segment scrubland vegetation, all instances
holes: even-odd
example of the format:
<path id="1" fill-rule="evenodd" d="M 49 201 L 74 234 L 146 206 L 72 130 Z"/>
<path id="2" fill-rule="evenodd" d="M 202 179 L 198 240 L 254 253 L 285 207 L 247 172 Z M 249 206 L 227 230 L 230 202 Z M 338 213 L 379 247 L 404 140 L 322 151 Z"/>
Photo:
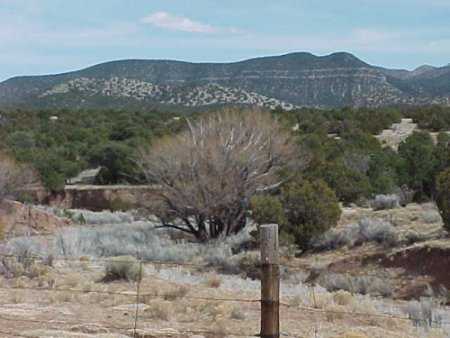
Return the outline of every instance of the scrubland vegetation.
<path id="1" fill-rule="evenodd" d="M 59 284 L 89 290 L 99 288 L 112 289 L 140 281 L 148 291 L 156 291 L 157 301 L 144 301 L 146 318 L 159 322 L 170 322 L 172 314 L 185 322 L 178 305 L 195 292 L 253 292 L 259 282 L 258 226 L 265 223 L 280 224 L 282 296 L 293 308 L 305 306 L 323 310 L 328 329 L 333 330 L 346 320 L 345 311 L 409 316 L 410 324 L 394 324 L 371 318 L 357 325 L 408 333 L 410 337 L 426 337 L 431 330 L 440 330 L 447 316 L 448 290 L 433 282 L 426 273 L 421 273 L 417 290 L 405 290 L 408 280 L 391 265 L 423 245 L 430 253 L 435 241 L 443 253 L 447 252 L 449 222 L 450 160 L 449 109 L 431 107 L 405 111 L 399 109 L 357 110 L 345 109 L 325 111 L 312 109 L 267 112 L 246 110 L 194 115 L 187 120 L 151 113 L 130 114 L 110 112 L 114 118 L 81 112 L 77 119 L 70 111 L 59 112 L 58 120 L 49 120 L 49 113 L 22 113 L 37 124 L 30 127 L 19 112 L 5 113 L 4 143 L 0 172 L 0 199 L 19 198 L 21 189 L 37 179 L 54 192 L 62 188 L 65 179 L 84 168 L 102 165 L 98 183 L 133 183 L 156 184 L 161 187 L 156 198 L 140 203 L 140 209 L 120 212 L 79 210 L 38 207 L 43 211 L 70 220 L 72 224 L 46 236 L 25 236 L 3 239 L 6 229 L 0 222 L 0 252 L 15 255 L 0 261 L 0 274 L 7 285 L 25 282 L 37 287 Z M 213 320 L 218 332 L 227 332 L 222 317 L 244 326 L 245 319 L 251 318 L 255 309 L 223 308 L 209 304 L 189 304 L 191 314 L 200 312 L 207 321 Z M 381 144 L 374 136 L 404 116 L 413 117 L 423 129 L 412 134 L 394 150 Z M 88 299 L 67 294 L 54 301 L 88 303 Z M 194 264 L 189 268 L 162 268 L 154 262 Z M 103 300 L 101 305 L 124 306 L 124 299 Z M 418 273 L 406 261 L 404 275 Z M 428 131 L 442 131 L 434 142 Z M 417 335 L 414 326 L 427 329 Z M 19 127 L 21 121 L 29 127 L 28 131 Z M 71 127 L 58 124 L 72 122 Z M 35 170 L 22 170 L 29 165 Z M 14 302 L 22 303 L 21 295 Z"/>

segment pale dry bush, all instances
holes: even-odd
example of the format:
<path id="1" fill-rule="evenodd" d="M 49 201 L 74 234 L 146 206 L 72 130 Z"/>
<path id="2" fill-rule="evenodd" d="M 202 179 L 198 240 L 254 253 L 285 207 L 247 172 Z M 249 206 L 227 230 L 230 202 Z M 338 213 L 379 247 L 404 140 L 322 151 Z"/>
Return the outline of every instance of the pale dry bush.
<path id="1" fill-rule="evenodd" d="M 363 242 L 376 242 L 388 246 L 395 246 L 398 241 L 398 237 L 395 229 L 392 223 L 385 221 L 376 219 L 364 218 L 359 222 L 360 232 L 361 237 Z"/>
<path id="2" fill-rule="evenodd" d="M 331 322 L 335 322 L 336 320 L 340 320 L 344 319 L 346 311 L 347 313 L 348 311 L 345 306 L 343 306 L 335 304 L 330 304 L 325 308 L 325 313 L 327 321 Z"/>
<path id="3" fill-rule="evenodd" d="M 207 302 L 196 305 L 195 308 L 198 314 L 199 313 L 204 317 L 211 319 L 216 322 L 229 317 L 228 313 L 230 312 L 229 304 L 219 304 L 216 302 Z"/>
<path id="4" fill-rule="evenodd" d="M 121 212 L 117 211 L 113 212 L 109 211 L 102 211 L 96 212 L 83 209 L 65 209 L 61 212 L 56 211 L 56 213 L 60 214 L 71 219 L 76 222 L 80 223 L 84 223 L 90 225 L 120 224 L 127 223 L 132 223 L 134 220 L 134 215 L 130 212 Z"/>
<path id="5" fill-rule="evenodd" d="M 149 318 L 154 319 L 165 321 L 168 321 L 170 317 L 171 310 L 172 308 L 170 304 L 166 302 L 162 302 L 155 300 L 153 300 L 150 304 L 149 302 L 149 307 L 144 310 L 144 315 Z"/>
<path id="6" fill-rule="evenodd" d="M 309 303 L 307 304 L 306 299 L 305 301 L 304 297 L 297 295 L 298 296 L 291 297 L 289 301 L 289 303 L 291 306 L 298 307 L 304 306 L 309 304 Z"/>
<path id="7" fill-rule="evenodd" d="M 28 258 L 20 257 L 11 256 L 13 257 L 5 257 L 0 260 L 0 274 L 7 278 L 16 278 L 22 276 L 26 276 L 31 279 L 39 278 L 48 274 L 49 270 L 48 266 L 45 265 L 38 261 L 33 258 L 27 257 Z"/>
<path id="8" fill-rule="evenodd" d="M 28 167 L 19 164 L 15 161 L 9 156 L 2 152 L 0 152 L 0 203 L 5 199 L 15 199 L 23 192 L 23 188 L 36 182 L 37 181 L 36 177 L 37 177 L 33 170 Z"/>
<path id="9" fill-rule="evenodd" d="M 331 293 L 318 293 L 311 289 L 310 299 L 310 303 L 314 308 L 321 309 L 325 309 L 330 306 L 334 304 L 333 297 Z"/>
<path id="10" fill-rule="evenodd" d="M 212 241 L 204 244 L 200 243 L 186 242 L 177 243 L 168 238 L 166 229 L 157 229 L 153 223 L 145 222 L 135 222 L 105 226 L 98 226 L 94 228 L 80 227 L 65 229 L 56 236 L 53 247 L 55 256 L 77 257 L 84 256 L 101 257 L 124 256 L 129 255 L 133 256 L 137 253 L 145 260 L 154 260 L 168 262 L 192 262 L 200 258 L 208 263 L 216 265 L 225 264 L 237 249 L 245 242 L 251 239 L 247 231 L 243 231 L 236 235 L 223 240 Z"/>
<path id="11" fill-rule="evenodd" d="M 370 205 L 375 211 L 380 210 L 392 209 L 399 208 L 400 206 L 400 198 L 399 196 L 395 194 L 384 195 L 380 194 L 382 195 L 376 195 L 374 199 L 370 201 Z"/>
<path id="12" fill-rule="evenodd" d="M 371 317 L 371 315 L 379 315 L 379 311 L 378 311 L 373 303 L 369 298 L 365 297 L 363 298 L 359 298 L 358 301 L 354 302 L 349 306 L 350 310 L 350 312 L 353 312 L 361 314 L 365 314 L 367 316 L 362 316 L 361 319 L 363 319 L 367 322 L 374 323 L 372 324 L 377 325 L 377 317 Z"/>
<path id="13" fill-rule="evenodd" d="M 443 220 L 442 219 L 438 211 L 436 210 L 424 210 L 421 214 L 422 219 L 424 223 L 429 224 L 439 223 Z"/>
<path id="14" fill-rule="evenodd" d="M 404 306 L 403 310 L 408 316 L 411 320 L 414 326 L 419 327 L 429 328 L 434 327 L 440 327 L 442 322 L 442 317 L 438 311 L 439 306 L 436 300 L 429 298 L 421 298 L 420 301 L 410 301 L 408 304 Z"/>
<path id="15" fill-rule="evenodd" d="M 116 280 L 139 281 L 143 278 L 143 270 L 142 266 L 135 257 L 129 256 L 119 256 L 110 258 L 105 267 L 105 275 L 101 281 L 108 282 Z"/>
<path id="16" fill-rule="evenodd" d="M 337 229 L 331 229 L 312 241 L 312 245 L 315 249 L 324 250 L 329 250 L 338 248 L 344 246 L 353 247 L 368 242 L 375 242 L 387 247 L 395 246 L 399 242 L 399 237 L 395 228 L 390 222 L 380 219 L 363 218 L 357 224 L 349 224 Z"/>
<path id="17" fill-rule="evenodd" d="M 234 306 L 231 311 L 230 316 L 231 319 L 240 320 L 245 320 L 246 318 L 245 314 L 241 309 L 240 307 L 236 306 Z"/>
<path id="18" fill-rule="evenodd" d="M 343 290 L 339 290 L 339 291 L 333 293 L 333 298 L 334 302 L 338 305 L 345 306 L 351 305 L 353 303 L 354 299 L 351 293 L 348 292 Z"/>
<path id="19" fill-rule="evenodd" d="M 393 286 L 388 280 L 371 276 L 352 276 L 343 274 L 331 273 L 324 273 L 319 277 L 318 282 L 329 291 L 333 291 L 344 290 L 353 293 L 357 293 L 365 295 L 367 294 L 386 297 L 391 296 L 393 292 Z"/>
<path id="20" fill-rule="evenodd" d="M 8 243 L 8 252 L 20 256 L 36 255 L 44 259 L 51 256 L 57 258 L 62 257 L 74 258 L 78 257 L 82 260 L 88 260 L 92 257 L 134 256 L 138 253 L 143 260 L 181 263 L 186 262 L 208 263 L 216 267 L 221 266 L 234 273 L 240 273 L 239 262 L 233 259 L 234 253 L 239 251 L 243 244 L 249 241 L 251 237 L 246 229 L 238 234 L 225 239 L 203 243 L 187 242 L 189 241 L 177 242 L 171 240 L 166 229 L 157 229 L 153 223 L 145 222 L 136 222 L 132 223 L 116 224 L 106 226 L 65 228 L 47 241 L 34 237 L 24 237 L 12 239 Z"/>
<path id="21" fill-rule="evenodd" d="M 255 193 L 276 188 L 285 181 L 276 174 L 282 169 L 296 169 L 302 166 L 305 162 L 287 130 L 267 112 L 253 111 L 238 112 L 230 110 L 219 114 L 212 114 L 192 122 L 188 120 L 188 128 L 178 134 L 163 138 L 152 143 L 151 149 L 141 149 L 138 162 L 147 181 L 161 185 L 158 192 L 160 199 L 148 207 L 151 213 L 157 215 L 164 226 L 189 233 L 201 241 L 237 233 L 246 227 L 248 221 L 246 215 L 250 199 Z"/>

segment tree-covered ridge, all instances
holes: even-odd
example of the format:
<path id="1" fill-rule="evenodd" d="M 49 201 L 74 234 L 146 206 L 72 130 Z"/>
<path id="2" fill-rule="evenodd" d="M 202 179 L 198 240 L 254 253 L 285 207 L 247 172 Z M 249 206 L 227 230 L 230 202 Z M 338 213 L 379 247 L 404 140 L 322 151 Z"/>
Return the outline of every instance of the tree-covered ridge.
<path id="1" fill-rule="evenodd" d="M 103 63 L 81 70 L 55 75 L 15 77 L 0 83 L 0 107 L 37 107 L 45 109 L 78 108 L 97 108 L 150 109 L 156 106 L 163 106 L 167 109 L 178 107 L 203 107 L 218 104 L 252 104 L 271 109 L 280 104 L 289 109 L 297 107 L 375 107 L 399 104 L 418 105 L 441 104 L 450 106 L 450 67 L 423 67 L 415 71 L 387 69 L 371 65 L 348 53 L 341 52 L 319 57 L 309 53 L 294 53 L 277 56 L 264 57 L 229 63 L 195 63 L 170 60 L 121 60 Z"/>

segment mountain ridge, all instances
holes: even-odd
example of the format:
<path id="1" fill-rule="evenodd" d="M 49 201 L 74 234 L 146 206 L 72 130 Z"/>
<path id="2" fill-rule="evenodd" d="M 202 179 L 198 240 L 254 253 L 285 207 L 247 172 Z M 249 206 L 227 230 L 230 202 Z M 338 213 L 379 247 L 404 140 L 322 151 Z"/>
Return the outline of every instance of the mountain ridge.
<path id="1" fill-rule="evenodd" d="M 79 108 L 92 108 L 105 105 L 119 104 L 126 107 L 128 103 L 144 107 L 155 105 L 197 107 L 218 104 L 234 104 L 257 105 L 272 108 L 279 105 L 286 109 L 301 107 L 381 106 L 399 104 L 450 104 L 450 66 L 437 67 L 421 66 L 412 71 L 391 69 L 371 65 L 347 52 L 337 52 L 319 57 L 307 52 L 296 52 L 277 56 L 267 56 L 233 62 L 194 62 L 160 59 L 132 59 L 108 61 L 78 70 L 57 74 L 13 77 L 0 83 L 0 107 L 23 107 L 52 108 L 70 107 Z"/>

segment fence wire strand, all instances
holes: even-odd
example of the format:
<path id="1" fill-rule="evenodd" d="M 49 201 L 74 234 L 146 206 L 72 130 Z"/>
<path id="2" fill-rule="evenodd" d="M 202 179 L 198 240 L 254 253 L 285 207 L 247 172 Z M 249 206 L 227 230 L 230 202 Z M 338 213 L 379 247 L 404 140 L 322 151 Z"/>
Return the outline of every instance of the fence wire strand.
<path id="1" fill-rule="evenodd" d="M 180 262 L 167 262 L 156 260 L 144 260 L 139 257 L 139 277 L 136 284 L 136 292 L 122 291 L 90 290 L 67 288 L 18 287 L 0 287 L 0 290 L 25 290 L 51 292 L 64 292 L 88 294 L 92 293 L 112 295 L 117 295 L 135 298 L 136 305 L 134 319 L 132 328 L 115 326 L 102 323 L 85 323 L 54 320 L 45 320 L 18 318 L 13 318 L 0 315 L 0 320 L 18 322 L 25 322 L 55 324 L 66 325 L 97 325 L 107 329 L 133 332 L 133 337 L 138 337 L 139 309 L 139 302 L 145 297 L 164 297 L 164 295 L 153 293 L 143 293 L 141 283 L 144 264 L 175 266 L 200 267 L 203 268 L 213 266 L 210 264 L 199 264 Z M 408 321 L 413 321 L 413 318 L 393 314 L 381 313 L 378 314 L 361 312 L 337 310 L 318 309 L 315 301 L 314 287 L 313 289 L 314 307 L 291 305 L 284 302 L 279 302 L 280 306 L 286 307 L 292 310 L 324 315 L 330 314 L 354 316 L 370 318 L 393 319 Z M 184 295 L 179 298 L 203 301 L 229 302 L 250 303 L 261 303 L 261 299 L 227 298 L 209 297 Z M 0 257 L 7 258 L 17 258 L 18 261 L 32 259 L 45 261 L 46 258 L 38 255 L 24 255 L 0 254 Z M 182 334 L 214 334 L 215 332 L 204 330 L 185 330 L 180 332 Z M 112 260 L 109 258 L 94 258 L 88 257 L 87 262 L 101 262 L 106 263 Z M 83 262 L 78 258 L 60 257 L 52 259 L 56 261 L 74 261 Z M 231 336 L 242 337 L 259 336 L 259 334 L 244 334 L 240 333 L 236 334 L 227 332 L 226 334 Z M 304 271 L 304 268 L 286 264 L 279 264 L 279 266 L 294 270 L 299 270 Z M 431 320 L 430 324 L 446 325 L 450 325 L 449 321 L 441 321 Z M 12 335 L 16 337 L 26 337 L 19 334 L 0 330 L 1 334 Z M 315 322 L 314 329 L 314 335 L 317 335 L 317 327 Z M 129 262 L 129 260 L 114 260 L 114 262 Z M 290 336 L 287 332 L 284 336 Z"/>

